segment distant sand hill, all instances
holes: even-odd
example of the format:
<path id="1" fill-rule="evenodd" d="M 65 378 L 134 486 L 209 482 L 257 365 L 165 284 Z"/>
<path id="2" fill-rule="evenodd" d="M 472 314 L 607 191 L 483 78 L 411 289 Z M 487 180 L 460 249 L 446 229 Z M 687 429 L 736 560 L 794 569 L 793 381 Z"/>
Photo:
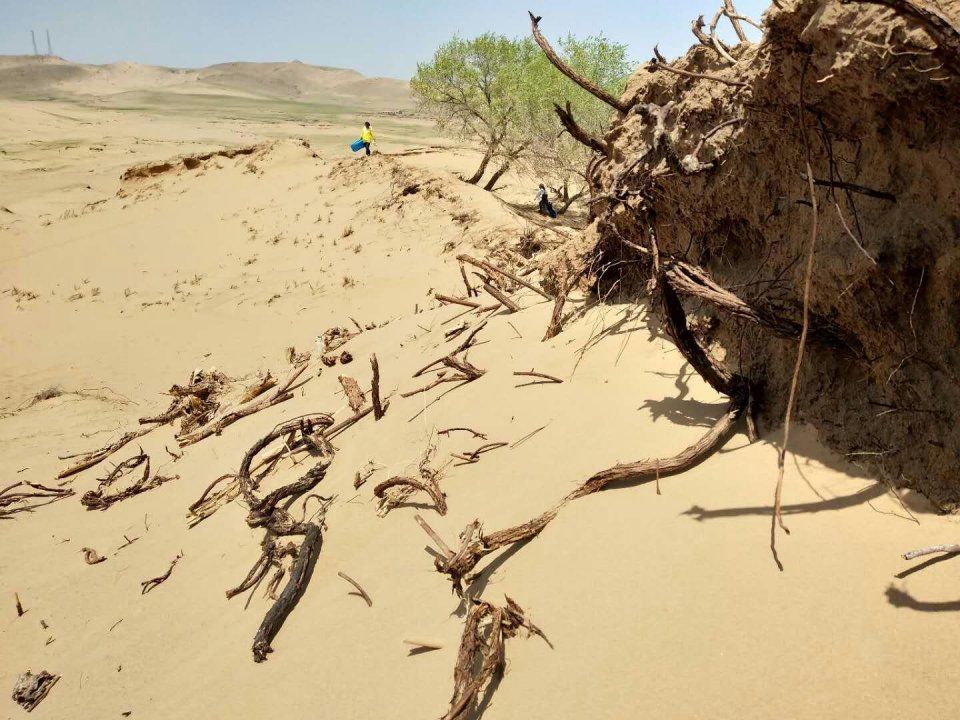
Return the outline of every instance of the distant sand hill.
<path id="1" fill-rule="evenodd" d="M 310 65 L 298 61 L 270 63 L 239 62 L 219 64 L 199 69 L 181 69 L 122 62 L 100 65 L 77 64 L 55 56 L 0 56 L 0 96 L 33 99 L 75 96 L 106 96 L 135 92 L 154 91 L 272 98 L 398 110 L 412 107 L 408 83 L 391 78 L 368 78 L 353 70 Z"/>

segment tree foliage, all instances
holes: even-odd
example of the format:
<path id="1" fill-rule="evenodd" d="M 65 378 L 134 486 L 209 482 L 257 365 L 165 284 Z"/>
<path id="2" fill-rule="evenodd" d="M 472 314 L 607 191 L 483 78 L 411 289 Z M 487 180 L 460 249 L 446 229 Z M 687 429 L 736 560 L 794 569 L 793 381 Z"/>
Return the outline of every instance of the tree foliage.
<path id="1" fill-rule="evenodd" d="M 553 108 L 570 100 L 578 123 L 590 132 L 600 136 L 609 122 L 609 108 L 558 72 L 530 38 L 514 39 L 489 33 L 470 40 L 455 37 L 438 49 L 430 62 L 420 63 L 411 85 L 421 109 L 433 117 L 441 131 L 462 140 L 478 143 L 485 153 L 479 169 L 468 181 L 478 182 L 494 159 L 501 164 L 486 186 L 489 190 L 513 162 L 529 174 L 541 178 L 564 197 L 576 195 L 584 185 L 584 174 L 590 151 L 564 133 Z M 615 95 L 622 93 L 630 68 L 625 47 L 600 36 L 577 39 L 571 35 L 559 41 L 559 51 L 574 70 Z"/>

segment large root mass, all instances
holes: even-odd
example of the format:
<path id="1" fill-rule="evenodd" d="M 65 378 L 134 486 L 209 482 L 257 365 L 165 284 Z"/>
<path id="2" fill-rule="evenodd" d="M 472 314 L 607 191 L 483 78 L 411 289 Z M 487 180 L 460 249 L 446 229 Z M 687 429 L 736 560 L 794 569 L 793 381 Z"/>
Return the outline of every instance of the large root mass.
<path id="1" fill-rule="evenodd" d="M 659 273 L 687 309 L 701 341 L 723 359 L 723 369 L 746 379 L 761 423 L 771 429 L 782 423 L 797 356 L 811 228 L 817 223 L 809 299 L 809 330 L 797 387 L 795 417 L 814 426 L 825 444 L 867 465 L 891 483 L 916 488 L 946 510 L 960 506 L 960 429 L 953 419 L 960 401 L 960 307 L 955 298 L 960 279 L 960 51 L 960 4 L 942 1 L 937 9 L 901 1 L 782 0 L 764 14 L 762 41 L 728 48 L 694 24 L 702 42 L 673 63 L 659 56 L 634 74 L 603 144 L 609 150 L 591 162 L 593 225 L 585 248 L 567 248 L 564 264 L 595 268 L 593 279 L 627 297 L 642 291 L 651 276 Z M 710 381 L 713 368 L 694 366 Z"/>

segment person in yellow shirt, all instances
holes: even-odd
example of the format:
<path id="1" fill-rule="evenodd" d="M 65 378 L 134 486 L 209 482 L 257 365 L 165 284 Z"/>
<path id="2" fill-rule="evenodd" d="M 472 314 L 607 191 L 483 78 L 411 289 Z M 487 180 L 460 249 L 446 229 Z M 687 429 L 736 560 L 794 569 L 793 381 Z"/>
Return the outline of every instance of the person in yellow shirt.
<path id="1" fill-rule="evenodd" d="M 372 142 L 375 139 L 369 122 L 365 122 L 363 130 L 361 131 L 360 138 L 364 145 L 367 156 L 371 155 L 370 147 Z"/>

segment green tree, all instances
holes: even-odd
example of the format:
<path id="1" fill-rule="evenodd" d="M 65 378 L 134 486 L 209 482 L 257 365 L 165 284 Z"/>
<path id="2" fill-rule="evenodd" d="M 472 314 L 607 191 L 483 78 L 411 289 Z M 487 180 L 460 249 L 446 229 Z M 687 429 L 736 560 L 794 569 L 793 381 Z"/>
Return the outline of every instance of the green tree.
<path id="1" fill-rule="evenodd" d="M 484 186 L 489 191 L 514 162 L 528 174 L 546 183 L 560 196 L 562 213 L 586 188 L 585 172 L 591 151 L 565 133 L 553 107 L 571 101 L 577 122 L 588 132 L 601 136 L 609 121 L 610 108 L 557 71 L 531 38 L 513 39 L 489 33 L 470 40 L 455 37 L 440 47 L 429 62 L 419 64 L 410 85 L 422 111 L 434 118 L 440 130 L 461 140 L 478 143 L 484 153 L 478 170 L 466 182 L 479 183 L 495 158 L 500 164 Z M 615 95 L 621 94 L 631 68 L 624 46 L 597 35 L 580 40 L 570 35 L 559 42 L 559 52 L 574 71 Z"/>
<path id="2" fill-rule="evenodd" d="M 564 130 L 554 110 L 554 104 L 562 107 L 569 101 L 578 124 L 591 135 L 601 137 L 609 125 L 611 110 L 607 105 L 575 84 L 557 70 L 542 53 L 537 53 L 526 69 L 526 78 L 521 87 L 524 94 L 523 113 L 519 121 L 527 150 L 523 155 L 522 165 L 529 174 L 542 179 L 560 198 L 559 212 L 563 212 L 587 189 L 586 168 L 592 151 L 574 139 Z M 590 80 L 615 97 L 622 94 L 633 65 L 628 59 L 626 46 L 610 41 L 602 35 L 580 39 L 569 35 L 557 44 L 557 52 L 577 74 Z"/>
<path id="3" fill-rule="evenodd" d="M 499 157 L 507 167 L 524 149 L 519 130 L 524 68 L 535 54 L 531 43 L 513 40 L 503 36 L 488 33 L 471 40 L 455 37 L 440 47 L 430 62 L 418 64 L 417 71 L 410 84 L 421 110 L 433 117 L 440 130 L 460 139 L 479 143 L 484 153 L 479 169 L 466 181 L 479 183 L 492 159 Z M 486 186 L 490 189 L 505 169 L 498 172 Z"/>

